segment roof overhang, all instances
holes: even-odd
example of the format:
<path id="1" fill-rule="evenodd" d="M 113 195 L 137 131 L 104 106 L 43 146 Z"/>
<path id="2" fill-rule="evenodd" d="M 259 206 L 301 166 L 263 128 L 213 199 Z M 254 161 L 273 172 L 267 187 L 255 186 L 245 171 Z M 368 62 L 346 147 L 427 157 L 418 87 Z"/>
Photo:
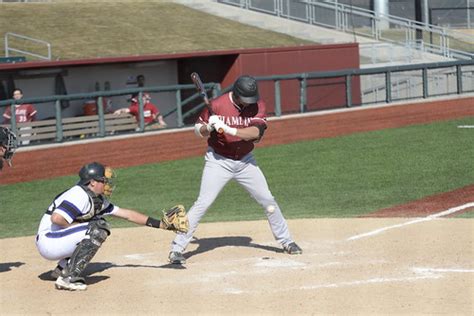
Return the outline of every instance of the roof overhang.
<path id="1" fill-rule="evenodd" d="M 12 71 L 32 69 L 59 68 L 72 67 L 89 66 L 134 63 L 149 62 L 178 59 L 206 57 L 228 55 L 249 54 L 270 52 L 298 50 L 308 50 L 317 48 L 319 49 L 349 46 L 357 45 L 357 43 L 347 43 L 349 44 L 313 45 L 307 45 L 271 48 L 236 49 L 230 50 L 201 51 L 195 52 L 148 55 L 127 56 L 117 57 L 94 58 L 70 60 L 44 61 L 30 61 L 18 63 L 10 63 L 0 64 L 0 71 Z"/>

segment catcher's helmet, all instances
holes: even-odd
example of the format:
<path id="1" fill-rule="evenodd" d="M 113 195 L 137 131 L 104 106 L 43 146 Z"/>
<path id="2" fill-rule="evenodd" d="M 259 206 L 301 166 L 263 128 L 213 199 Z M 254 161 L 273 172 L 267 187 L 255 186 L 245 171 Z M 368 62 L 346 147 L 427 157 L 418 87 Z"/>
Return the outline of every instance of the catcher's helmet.
<path id="1" fill-rule="evenodd" d="M 11 163 L 11 159 L 17 146 L 15 134 L 8 128 L 6 127 L 0 127 L 0 146 L 4 147 L 6 150 L 3 157 L 10 165 Z M 0 159 L 2 158 L 1 156 Z"/>
<path id="2" fill-rule="evenodd" d="M 79 172 L 79 178 L 80 176 L 79 184 L 83 184 L 84 185 L 88 184 L 91 180 L 101 181 L 105 181 L 105 166 L 101 164 L 96 162 L 92 162 L 92 163 L 87 164 L 82 167 Z"/>
<path id="3" fill-rule="evenodd" d="M 255 78 L 247 75 L 243 75 L 238 78 L 235 82 L 233 86 L 233 94 L 237 97 L 242 101 L 248 104 L 256 103 L 259 99 L 258 87 Z"/>
<path id="4" fill-rule="evenodd" d="M 115 177 L 115 173 L 112 168 L 106 167 L 100 163 L 96 162 L 92 162 L 83 166 L 80 170 L 79 173 L 80 180 L 79 180 L 78 184 L 85 185 L 89 184 L 91 180 L 94 180 L 105 183 L 104 192 L 105 196 L 111 196 L 112 193 L 115 187 L 114 182 Z"/>

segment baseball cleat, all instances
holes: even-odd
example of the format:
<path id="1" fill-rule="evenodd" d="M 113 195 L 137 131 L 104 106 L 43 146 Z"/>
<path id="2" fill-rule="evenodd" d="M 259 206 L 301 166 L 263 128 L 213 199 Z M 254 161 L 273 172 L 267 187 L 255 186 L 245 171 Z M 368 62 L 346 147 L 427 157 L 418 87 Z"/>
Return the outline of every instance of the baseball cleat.
<path id="1" fill-rule="evenodd" d="M 173 252 L 173 251 L 169 253 L 169 262 L 172 264 L 185 264 L 186 260 L 181 252 Z"/>
<path id="2" fill-rule="evenodd" d="M 56 289 L 61 290 L 67 290 L 74 291 L 79 290 L 77 291 L 82 291 L 87 289 L 87 285 L 85 284 L 85 280 L 82 278 L 77 278 L 65 277 L 59 276 L 56 281 L 55 284 Z"/>
<path id="3" fill-rule="evenodd" d="M 283 247 L 284 252 L 289 254 L 292 255 L 298 254 L 302 254 L 302 249 L 294 242 L 292 242 L 287 245 Z"/>

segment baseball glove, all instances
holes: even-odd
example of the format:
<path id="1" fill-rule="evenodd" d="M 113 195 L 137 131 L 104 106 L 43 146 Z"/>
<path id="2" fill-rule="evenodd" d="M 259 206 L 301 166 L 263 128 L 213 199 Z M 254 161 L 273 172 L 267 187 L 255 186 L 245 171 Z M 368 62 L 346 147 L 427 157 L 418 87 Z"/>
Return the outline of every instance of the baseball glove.
<path id="1" fill-rule="evenodd" d="M 167 230 L 171 230 L 177 232 L 187 233 L 189 225 L 187 215 L 185 209 L 183 205 L 177 205 L 163 212 L 163 216 L 161 220 L 164 226 L 163 228 Z"/>

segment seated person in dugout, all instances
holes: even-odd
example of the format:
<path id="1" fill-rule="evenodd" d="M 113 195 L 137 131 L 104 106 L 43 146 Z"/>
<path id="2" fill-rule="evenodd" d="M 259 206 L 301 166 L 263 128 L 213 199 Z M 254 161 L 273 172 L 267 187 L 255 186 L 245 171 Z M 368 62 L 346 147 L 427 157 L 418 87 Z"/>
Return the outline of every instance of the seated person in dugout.
<path id="1" fill-rule="evenodd" d="M 87 286 L 82 274 L 91 260 L 111 233 L 111 228 L 104 217 L 111 215 L 141 225 L 168 230 L 186 232 L 188 225 L 186 213 L 183 205 L 177 205 L 163 213 L 161 220 L 146 215 L 134 210 L 119 207 L 109 202 L 114 186 L 115 174 L 112 169 L 96 161 L 85 165 L 79 170 L 79 181 L 72 187 L 56 196 L 41 219 L 36 238 L 36 245 L 40 255 L 46 259 L 58 261 L 57 267 L 52 271 L 51 275 L 55 280 L 55 289 L 70 290 L 86 290 Z"/>
<path id="2" fill-rule="evenodd" d="M 14 105 L 15 111 L 15 119 L 16 123 L 24 123 L 36 121 L 37 110 L 33 104 L 25 103 L 19 103 Z M 5 111 L 3 115 L 5 125 L 6 124 L 11 124 L 11 120 L 12 116 L 11 108 L 12 107 L 8 106 Z M 20 89 L 15 89 L 13 93 L 13 98 L 18 102 L 23 99 L 23 91 Z M 20 145 L 30 145 L 30 140 L 23 140 Z M 23 131 L 27 130 L 31 130 L 31 126 L 26 126 L 19 129 Z M 22 134 L 26 137 L 31 136 L 31 134 L 23 132 Z"/>
<path id="3" fill-rule="evenodd" d="M 31 122 L 35 121 L 36 119 L 37 110 L 33 104 L 25 103 L 16 103 L 15 106 L 15 115 L 16 123 L 20 123 Z M 12 115 L 11 111 L 11 107 L 7 107 L 3 115 L 5 125 L 6 124 L 10 124 Z M 19 102 L 19 101 L 23 99 L 23 93 L 21 89 L 15 89 L 13 95 L 13 99 Z"/>
<path id="4" fill-rule="evenodd" d="M 156 105 L 151 102 L 151 96 L 147 93 L 143 93 L 142 97 L 144 116 L 144 122 L 147 128 L 163 128 L 168 127 L 162 116 Z M 131 104 L 128 108 L 122 108 L 115 111 L 114 114 L 118 114 L 129 113 L 135 116 L 138 123 L 139 120 L 139 109 L 138 94 L 134 94 L 130 100 Z"/>

